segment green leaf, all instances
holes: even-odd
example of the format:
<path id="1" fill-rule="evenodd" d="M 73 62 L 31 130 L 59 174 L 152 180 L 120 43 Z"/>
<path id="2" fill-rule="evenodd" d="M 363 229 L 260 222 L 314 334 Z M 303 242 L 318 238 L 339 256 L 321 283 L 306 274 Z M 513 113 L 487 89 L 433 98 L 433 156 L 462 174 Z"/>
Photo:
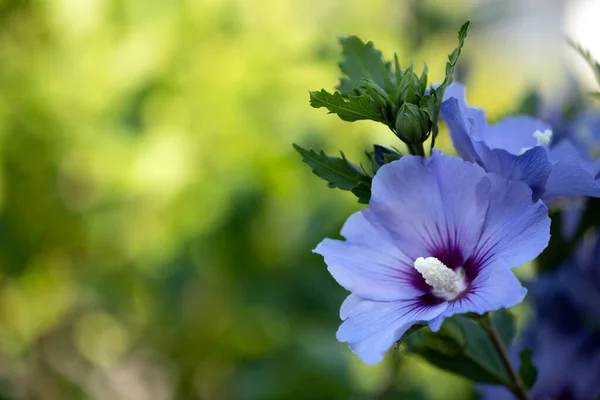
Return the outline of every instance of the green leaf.
<path id="1" fill-rule="evenodd" d="M 433 125 L 431 146 L 433 149 L 438 131 L 437 123 L 439 115 L 439 111 L 444 95 L 446 89 L 453 81 L 453 74 L 464 44 L 468 32 L 468 28 L 470 24 L 470 20 L 463 24 L 458 33 L 458 45 L 449 56 L 445 69 L 445 78 L 441 85 L 434 90 L 432 90 L 432 97 L 435 107 L 432 108 L 432 119 Z"/>
<path id="2" fill-rule="evenodd" d="M 589 93 L 589 96 L 597 100 L 600 100 L 600 92 L 593 92 Z"/>
<path id="3" fill-rule="evenodd" d="M 470 21 L 466 21 L 460 29 L 458 33 L 458 45 L 450 55 L 449 55 L 445 70 L 445 78 L 441 85 L 436 89 L 436 94 L 437 92 L 439 98 L 442 99 L 446 87 L 452 83 L 454 70 L 462 50 L 468 32 L 468 28 L 470 24 Z"/>
<path id="4" fill-rule="evenodd" d="M 537 378 L 537 371 L 536 367 L 532 363 L 532 353 L 530 349 L 525 349 L 520 352 L 520 363 L 519 374 L 525 385 L 529 389 L 533 386 Z"/>
<path id="5" fill-rule="evenodd" d="M 476 382 L 502 384 L 507 384 L 510 380 L 507 372 L 503 364 L 486 332 L 482 329 L 476 321 L 465 316 L 456 316 L 445 320 L 441 330 L 437 333 L 420 331 L 408 338 L 406 342 L 409 350 L 421 356 L 435 366 L 468 378 Z"/>
<path id="6" fill-rule="evenodd" d="M 315 108 L 319 108 L 324 107 L 328 109 L 330 113 L 337 114 L 343 121 L 372 120 L 385 123 L 385 119 L 380 111 L 375 108 L 372 100 L 369 94 L 365 93 L 359 96 L 353 96 L 343 97 L 339 92 L 329 93 L 323 89 L 320 91 L 314 91 L 310 92 L 310 105 Z"/>
<path id="7" fill-rule="evenodd" d="M 313 150 L 308 150 L 303 148 L 296 144 L 293 144 L 294 148 L 302 155 L 303 161 L 311 167 L 313 173 L 328 182 L 329 188 L 337 188 L 350 191 L 356 195 L 361 203 L 367 203 L 370 198 L 371 178 L 357 166 L 348 161 L 341 152 L 341 158 L 328 156 L 322 151 L 318 153 Z"/>
<path id="8" fill-rule="evenodd" d="M 491 314 L 492 323 L 493 323 L 498 333 L 504 344 L 507 348 L 511 346 L 513 340 L 516 333 L 516 329 L 515 324 L 514 317 L 507 309 L 503 308 L 496 311 Z"/>
<path id="9" fill-rule="evenodd" d="M 372 42 L 365 43 L 356 36 L 349 36 L 340 38 L 343 59 L 339 64 L 340 69 L 349 79 L 342 78 L 337 88 L 343 95 L 350 95 L 354 89 L 361 87 L 363 79 L 371 80 L 381 87 L 390 91 L 393 86 L 390 78 L 392 74 L 390 63 L 384 61 L 381 51 L 375 48 Z"/>
<path id="10" fill-rule="evenodd" d="M 417 322 L 408 329 L 401 337 L 396 343 L 396 346 L 398 346 L 404 342 L 407 338 L 421 329 L 427 326 L 427 323 L 421 322 Z"/>
<path id="11" fill-rule="evenodd" d="M 360 182 L 358 185 L 351 189 L 351 192 L 358 198 L 358 202 L 361 204 L 368 204 L 371 196 L 371 188 L 370 183 L 368 184 Z"/>
<path id="12" fill-rule="evenodd" d="M 586 50 L 572 40 L 567 37 L 567 41 L 571 47 L 575 49 L 587 62 L 592 69 L 599 85 L 600 85 L 600 63 L 593 58 L 588 50 Z"/>

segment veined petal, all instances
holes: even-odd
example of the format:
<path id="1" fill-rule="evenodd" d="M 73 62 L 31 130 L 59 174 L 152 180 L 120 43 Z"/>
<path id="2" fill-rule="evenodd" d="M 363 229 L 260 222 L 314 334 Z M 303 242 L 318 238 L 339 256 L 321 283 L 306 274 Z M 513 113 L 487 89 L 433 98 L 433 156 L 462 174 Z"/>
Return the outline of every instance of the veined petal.
<path id="1" fill-rule="evenodd" d="M 554 197 L 565 196 L 581 196 L 600 197 L 600 185 L 589 172 L 584 169 L 576 158 L 572 156 L 568 156 L 567 158 L 560 161 L 553 165 L 552 170 L 547 182 L 546 191 L 543 197 L 546 202 Z"/>
<path id="2" fill-rule="evenodd" d="M 452 141 L 457 152 L 465 161 L 477 162 L 477 153 L 473 146 L 473 140 L 480 139 L 480 133 L 484 130 L 487 125 L 485 114 L 482 110 L 466 106 L 465 93 L 465 89 L 463 85 L 457 83 L 453 83 L 446 89 L 440 111 L 440 117 L 445 121 L 448 126 Z"/>
<path id="3" fill-rule="evenodd" d="M 444 318 L 457 314 L 469 313 L 470 312 L 481 314 L 499 309 L 512 307 L 522 302 L 527 292 L 508 266 L 501 261 L 497 261 L 489 264 L 479 271 L 476 277 L 463 297 L 449 303 L 447 310 L 441 315 L 432 321 L 431 325 L 439 326 Z"/>
<path id="4" fill-rule="evenodd" d="M 563 196 L 583 196 L 600 197 L 600 183 L 595 179 L 596 165 L 583 157 L 579 151 L 567 140 L 563 140 L 551 149 L 549 153 L 549 158 L 553 163 L 552 170 L 548 179 L 546 189 L 544 196 L 544 200 L 549 200 L 554 197 Z"/>
<path id="5" fill-rule="evenodd" d="M 458 153 L 464 160 L 474 162 L 477 160 L 477 154 L 473 146 L 471 135 L 472 123 L 465 115 L 463 110 L 461 110 L 459 101 L 454 98 L 450 98 L 442 103 L 440 111 L 440 116 L 447 124 L 454 147 Z"/>
<path id="6" fill-rule="evenodd" d="M 419 257 L 438 256 L 437 252 L 443 249 L 457 249 L 459 258 L 467 256 L 476 245 L 487 207 L 483 200 L 476 196 L 477 184 L 486 174 L 479 166 L 434 151 L 431 158 L 407 156 L 398 161 L 383 166 L 378 172 L 373 181 L 370 208 L 371 221 L 376 225 L 380 225 L 389 231 L 394 240 L 406 255 L 413 261 Z M 447 264 L 449 260 L 441 260 Z"/>
<path id="7" fill-rule="evenodd" d="M 539 146 L 531 149 L 520 155 L 514 155 L 503 149 L 491 149 L 483 142 L 478 141 L 474 143 L 481 164 L 485 165 L 486 171 L 496 173 L 504 177 L 509 180 L 518 181 L 522 181 L 529 185 L 532 191 L 533 199 L 536 200 L 542 196 L 545 190 L 548 178 L 552 170 L 552 166 L 548 159 L 547 150 Z"/>
<path id="8" fill-rule="evenodd" d="M 541 201 L 531 202 L 531 189 L 524 182 L 509 181 L 495 174 L 490 174 L 480 182 L 478 196 L 489 200 L 489 205 L 482 232 L 477 249 L 473 257 L 478 265 L 483 265 L 498 259 L 502 260 L 511 268 L 519 266 L 534 259 L 546 248 L 550 237 L 550 221 L 547 208 Z"/>
<path id="9" fill-rule="evenodd" d="M 380 302 L 364 299 L 351 293 L 344 302 L 341 309 L 341 316 L 345 319 L 339 328 L 337 334 L 337 339 L 342 342 L 348 342 L 353 352 L 358 355 L 361 360 L 368 364 L 374 364 L 382 360 L 385 353 L 414 323 L 421 321 L 427 321 L 436 317 L 448 307 L 446 302 L 432 305 L 420 299 L 407 300 L 388 302 Z"/>
<path id="10" fill-rule="evenodd" d="M 314 251 L 323 256 L 330 272 L 337 282 L 346 289 L 363 297 L 375 300 L 394 300 L 415 298 L 425 293 L 418 284 L 415 284 L 415 277 L 419 274 L 414 271 L 412 263 L 407 263 L 403 260 L 404 256 L 396 256 L 392 248 L 393 243 L 388 241 L 382 242 L 383 246 L 388 245 L 390 250 L 386 252 L 350 242 L 328 239 L 324 239 Z"/>

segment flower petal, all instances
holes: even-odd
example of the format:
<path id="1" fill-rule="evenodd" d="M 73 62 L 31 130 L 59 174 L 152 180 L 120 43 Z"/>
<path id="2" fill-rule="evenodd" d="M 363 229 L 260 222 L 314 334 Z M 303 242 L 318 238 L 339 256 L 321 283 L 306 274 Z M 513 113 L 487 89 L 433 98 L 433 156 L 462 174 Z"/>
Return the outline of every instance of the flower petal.
<path id="1" fill-rule="evenodd" d="M 450 303 L 446 311 L 431 323 L 442 325 L 440 320 L 453 315 L 471 312 L 481 314 L 499 309 L 512 307 L 522 302 L 527 292 L 511 270 L 502 261 L 498 261 L 492 264 L 489 264 L 479 272 L 467 291 L 464 296 Z"/>
<path id="2" fill-rule="evenodd" d="M 466 106 L 465 99 L 465 91 L 464 86 L 455 83 L 451 85 L 446 90 L 440 112 L 440 117 L 445 121 L 448 126 L 452 141 L 457 152 L 464 160 L 474 162 L 477 160 L 477 154 L 473 146 L 473 139 L 478 138 L 479 133 L 486 126 L 485 116 L 482 110 L 477 109 Z"/>
<path id="3" fill-rule="evenodd" d="M 524 149 L 536 147 L 537 141 L 533 135 L 538 130 L 542 132 L 551 129 L 550 125 L 532 117 L 526 116 L 515 116 L 506 118 L 496 124 L 488 126 L 482 133 L 482 140 L 492 149 L 503 149 L 515 155 L 520 154 Z"/>
<path id="4" fill-rule="evenodd" d="M 547 151 L 543 148 L 538 146 L 531 149 L 520 155 L 514 155 L 503 149 L 490 149 L 485 143 L 477 141 L 474 145 L 479 157 L 481 164 L 485 166 L 486 171 L 496 173 L 504 177 L 509 180 L 518 181 L 522 181 L 528 184 L 532 190 L 533 198 L 535 200 L 539 199 L 544 192 L 548 178 L 552 170 L 552 166 L 548 159 Z"/>
<path id="5" fill-rule="evenodd" d="M 435 150 L 430 158 L 406 156 L 400 160 L 383 166 L 373 180 L 369 219 L 388 230 L 396 243 L 411 260 L 421 257 L 436 256 L 436 252 L 449 249 L 457 249 L 460 258 L 468 256 L 477 242 L 487 207 L 486 200 L 477 196 L 477 183 L 487 174 L 478 166 L 455 157 L 446 156 Z"/>
<path id="6" fill-rule="evenodd" d="M 519 266 L 534 259 L 546 248 L 550 237 L 550 221 L 547 208 L 541 201 L 531 202 L 531 189 L 524 182 L 509 181 L 495 174 L 490 174 L 480 182 L 478 196 L 489 200 L 489 206 L 482 232 L 477 249 L 473 256 L 473 262 L 478 265 L 484 265 L 498 259 L 502 260 L 510 268 Z"/>
<path id="7" fill-rule="evenodd" d="M 348 290 L 354 292 L 363 297 L 378 300 L 394 300 L 412 298 L 422 295 L 424 291 L 418 284 L 420 276 L 413 266 L 413 260 L 409 259 L 397 246 L 388 231 L 372 224 L 365 216 L 367 209 L 352 215 L 343 226 L 341 233 L 347 240 L 343 241 L 328 239 L 323 240 L 314 251 L 324 256 L 329 271 L 339 284 Z"/>
<path id="8" fill-rule="evenodd" d="M 549 158 L 553 163 L 552 170 L 548 179 L 544 200 L 549 200 L 553 197 L 562 196 L 583 196 L 600 197 L 600 183 L 595 180 L 595 172 L 596 166 L 584 158 L 575 147 L 567 140 L 563 140 L 549 151 Z"/>
<path id="9" fill-rule="evenodd" d="M 337 339 L 342 342 L 348 342 L 353 352 L 358 355 L 361 360 L 368 364 L 374 364 L 381 361 L 385 353 L 415 322 L 426 321 L 436 317 L 447 308 L 447 303 L 443 302 L 435 305 L 430 305 L 419 299 L 388 302 L 380 302 L 364 299 L 351 293 L 343 303 L 340 313 L 345 320 L 337 330 Z"/>

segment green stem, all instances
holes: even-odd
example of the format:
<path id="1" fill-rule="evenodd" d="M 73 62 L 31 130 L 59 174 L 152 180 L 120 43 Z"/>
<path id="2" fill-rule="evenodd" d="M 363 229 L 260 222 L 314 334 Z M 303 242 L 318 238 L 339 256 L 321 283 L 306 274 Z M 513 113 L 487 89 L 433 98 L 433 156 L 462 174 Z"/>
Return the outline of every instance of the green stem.
<path id="1" fill-rule="evenodd" d="M 523 400 L 531 400 L 527 389 L 520 376 L 513 366 L 505 346 L 492 321 L 488 313 L 479 318 L 479 323 L 488 334 L 497 352 L 509 375 L 511 382 L 509 388 L 518 399 Z"/>
<path id="2" fill-rule="evenodd" d="M 414 144 L 408 144 L 407 142 L 407 147 L 411 155 L 425 156 L 425 153 L 424 148 L 422 143 Z"/>

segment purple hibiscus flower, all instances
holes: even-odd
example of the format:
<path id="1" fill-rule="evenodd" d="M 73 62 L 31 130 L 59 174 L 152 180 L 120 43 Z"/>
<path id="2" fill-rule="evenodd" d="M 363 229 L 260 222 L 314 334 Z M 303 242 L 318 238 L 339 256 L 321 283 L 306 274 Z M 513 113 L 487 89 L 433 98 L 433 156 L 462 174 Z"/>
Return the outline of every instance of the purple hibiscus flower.
<path id="1" fill-rule="evenodd" d="M 441 118 L 447 123 L 457 153 L 464 159 L 481 165 L 486 171 L 498 173 L 510 180 L 522 180 L 531 187 L 534 199 L 541 198 L 546 202 L 558 197 L 569 196 L 585 196 L 600 197 L 600 183 L 595 179 L 600 169 L 600 163 L 593 163 L 568 139 L 564 139 L 557 143 L 552 142 L 553 134 L 549 125 L 532 117 L 524 116 L 509 117 L 494 125 L 488 125 L 483 110 L 466 106 L 464 86 L 454 83 L 446 91 L 440 114 Z"/>
<path id="2" fill-rule="evenodd" d="M 332 276 L 351 293 L 341 306 L 340 315 L 343 321 L 337 333 L 338 340 L 349 343 L 350 347 L 365 363 L 372 364 L 379 362 L 389 347 L 416 322 L 426 322 L 432 330 L 437 331 L 446 317 L 461 313 L 473 312 L 481 314 L 504 307 L 510 307 L 522 301 L 526 292 L 511 270 L 535 258 L 548 244 L 550 221 L 546 207 L 541 201 L 531 202 L 531 190 L 524 182 L 509 181 L 499 175 L 487 173 L 477 165 L 434 151 L 431 157 L 406 156 L 381 168 L 373 179 L 369 208 L 353 214 L 340 231 L 346 241 L 324 239 L 314 251 L 323 255 Z"/>

